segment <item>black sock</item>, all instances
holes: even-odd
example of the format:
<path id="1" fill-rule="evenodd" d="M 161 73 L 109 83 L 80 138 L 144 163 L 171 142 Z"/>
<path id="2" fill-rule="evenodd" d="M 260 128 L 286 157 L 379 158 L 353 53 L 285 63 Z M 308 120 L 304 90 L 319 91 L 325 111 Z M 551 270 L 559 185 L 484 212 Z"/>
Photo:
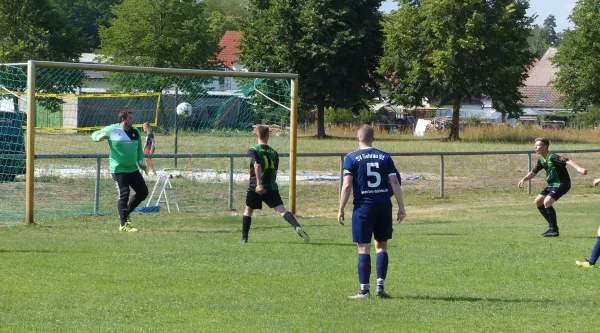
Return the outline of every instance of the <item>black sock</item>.
<path id="1" fill-rule="evenodd" d="M 244 214 L 242 222 L 242 239 L 248 240 L 248 234 L 250 229 L 251 223 L 251 216 L 245 216 Z"/>
<path id="2" fill-rule="evenodd" d="M 542 205 L 537 207 L 540 213 L 545 219 L 549 224 L 550 227 L 550 222 L 546 209 L 544 205 Z"/>
<path id="3" fill-rule="evenodd" d="M 283 216 L 284 219 L 295 229 L 300 226 L 295 217 L 291 212 L 287 211 L 286 211 Z"/>
<path id="4" fill-rule="evenodd" d="M 557 218 L 556 213 L 553 207 L 551 206 L 550 206 L 546 208 L 546 210 L 550 227 L 557 231 L 558 231 Z"/>

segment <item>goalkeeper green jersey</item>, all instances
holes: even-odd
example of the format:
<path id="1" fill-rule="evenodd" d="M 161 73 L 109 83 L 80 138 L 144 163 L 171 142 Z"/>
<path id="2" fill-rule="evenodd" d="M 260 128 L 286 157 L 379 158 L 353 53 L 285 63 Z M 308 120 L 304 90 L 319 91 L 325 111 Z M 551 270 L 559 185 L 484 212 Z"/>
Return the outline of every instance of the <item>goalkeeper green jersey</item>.
<path id="1" fill-rule="evenodd" d="M 110 163 L 110 173 L 130 173 L 138 170 L 137 162 L 143 162 L 144 156 L 142 140 L 139 131 L 134 127 L 128 130 L 123 129 L 119 123 L 106 127 L 93 133 L 91 137 L 93 141 L 98 142 L 98 139 L 101 134 L 106 134 L 107 136 L 110 149 L 109 159 Z"/>

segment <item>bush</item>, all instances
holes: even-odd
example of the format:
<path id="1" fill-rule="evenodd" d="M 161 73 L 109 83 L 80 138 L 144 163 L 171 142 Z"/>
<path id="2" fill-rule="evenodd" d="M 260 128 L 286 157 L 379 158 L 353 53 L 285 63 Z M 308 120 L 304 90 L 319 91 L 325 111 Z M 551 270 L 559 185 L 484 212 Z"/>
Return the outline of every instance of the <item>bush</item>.
<path id="1" fill-rule="evenodd" d="M 583 122 L 585 128 L 592 128 L 598 126 L 600 122 L 600 108 L 593 108 L 587 112 L 580 112 L 574 113 L 574 115 L 569 122 L 569 126 L 575 127 L 579 128 Z"/>
<path id="2" fill-rule="evenodd" d="M 348 109 L 342 108 L 329 108 L 325 110 L 324 118 L 326 123 L 339 124 L 344 124 L 349 123 L 354 121 L 354 115 L 352 111 Z"/>
<path id="3" fill-rule="evenodd" d="M 467 122 L 470 127 L 474 127 L 481 126 L 483 122 L 483 120 L 481 117 L 477 116 L 469 116 L 471 117 L 466 117 Z"/>

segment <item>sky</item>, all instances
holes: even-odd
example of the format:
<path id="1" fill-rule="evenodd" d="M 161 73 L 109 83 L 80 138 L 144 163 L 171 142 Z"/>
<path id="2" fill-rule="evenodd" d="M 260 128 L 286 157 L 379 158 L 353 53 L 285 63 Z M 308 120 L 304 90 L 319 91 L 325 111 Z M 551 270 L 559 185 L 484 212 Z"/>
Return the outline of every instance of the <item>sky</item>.
<path id="1" fill-rule="evenodd" d="M 568 19 L 568 17 L 571 13 L 574 6 L 575 6 L 576 0 L 530 0 L 530 7 L 527 14 L 531 16 L 535 14 L 538 16 L 534 23 L 535 24 L 543 25 L 543 21 L 551 14 L 555 16 L 556 20 L 556 32 L 560 32 L 568 28 L 573 28 L 573 24 Z M 391 0 L 387 0 L 382 2 L 381 10 L 387 12 L 398 8 L 398 4 Z"/>

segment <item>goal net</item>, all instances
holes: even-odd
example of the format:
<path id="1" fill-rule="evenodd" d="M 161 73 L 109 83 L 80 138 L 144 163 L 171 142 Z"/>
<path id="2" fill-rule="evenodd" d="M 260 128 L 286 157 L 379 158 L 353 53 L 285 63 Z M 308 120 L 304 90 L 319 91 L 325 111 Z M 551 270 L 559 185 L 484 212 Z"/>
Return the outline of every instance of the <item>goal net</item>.
<path id="1" fill-rule="evenodd" d="M 272 133 L 269 144 L 280 153 L 279 176 L 282 196 L 288 198 L 290 178 L 290 149 L 295 129 L 291 127 L 293 74 L 251 73 L 227 72 L 39 62 L 29 62 L 35 64 L 35 93 L 28 92 L 27 64 L 0 64 L 0 195 L 4 204 L 0 206 L 0 220 L 12 221 L 26 219 L 26 192 L 30 191 L 36 219 L 88 214 L 116 214 L 116 192 L 109 170 L 107 142 L 92 142 L 92 132 L 118 122 L 117 115 L 122 110 L 132 111 L 135 125 L 145 145 L 147 135 L 142 128 L 147 122 L 155 138 L 155 150 L 150 161 L 153 167 L 145 178 L 150 192 L 155 192 L 141 206 L 160 206 L 160 212 L 168 210 L 210 215 L 243 209 L 249 171 L 249 161 L 245 152 L 257 142 L 253 130 L 257 124 L 269 124 Z M 34 154 L 32 187 L 28 190 L 25 173 L 27 169 L 26 154 Z M 185 117 L 176 114 L 177 105 L 184 102 L 191 104 L 193 112 Z M 32 130 L 34 152 L 27 151 L 26 136 Z M 36 124 L 30 127 L 28 113 L 32 113 Z M 27 105 L 30 100 L 35 100 L 35 106 Z"/>

